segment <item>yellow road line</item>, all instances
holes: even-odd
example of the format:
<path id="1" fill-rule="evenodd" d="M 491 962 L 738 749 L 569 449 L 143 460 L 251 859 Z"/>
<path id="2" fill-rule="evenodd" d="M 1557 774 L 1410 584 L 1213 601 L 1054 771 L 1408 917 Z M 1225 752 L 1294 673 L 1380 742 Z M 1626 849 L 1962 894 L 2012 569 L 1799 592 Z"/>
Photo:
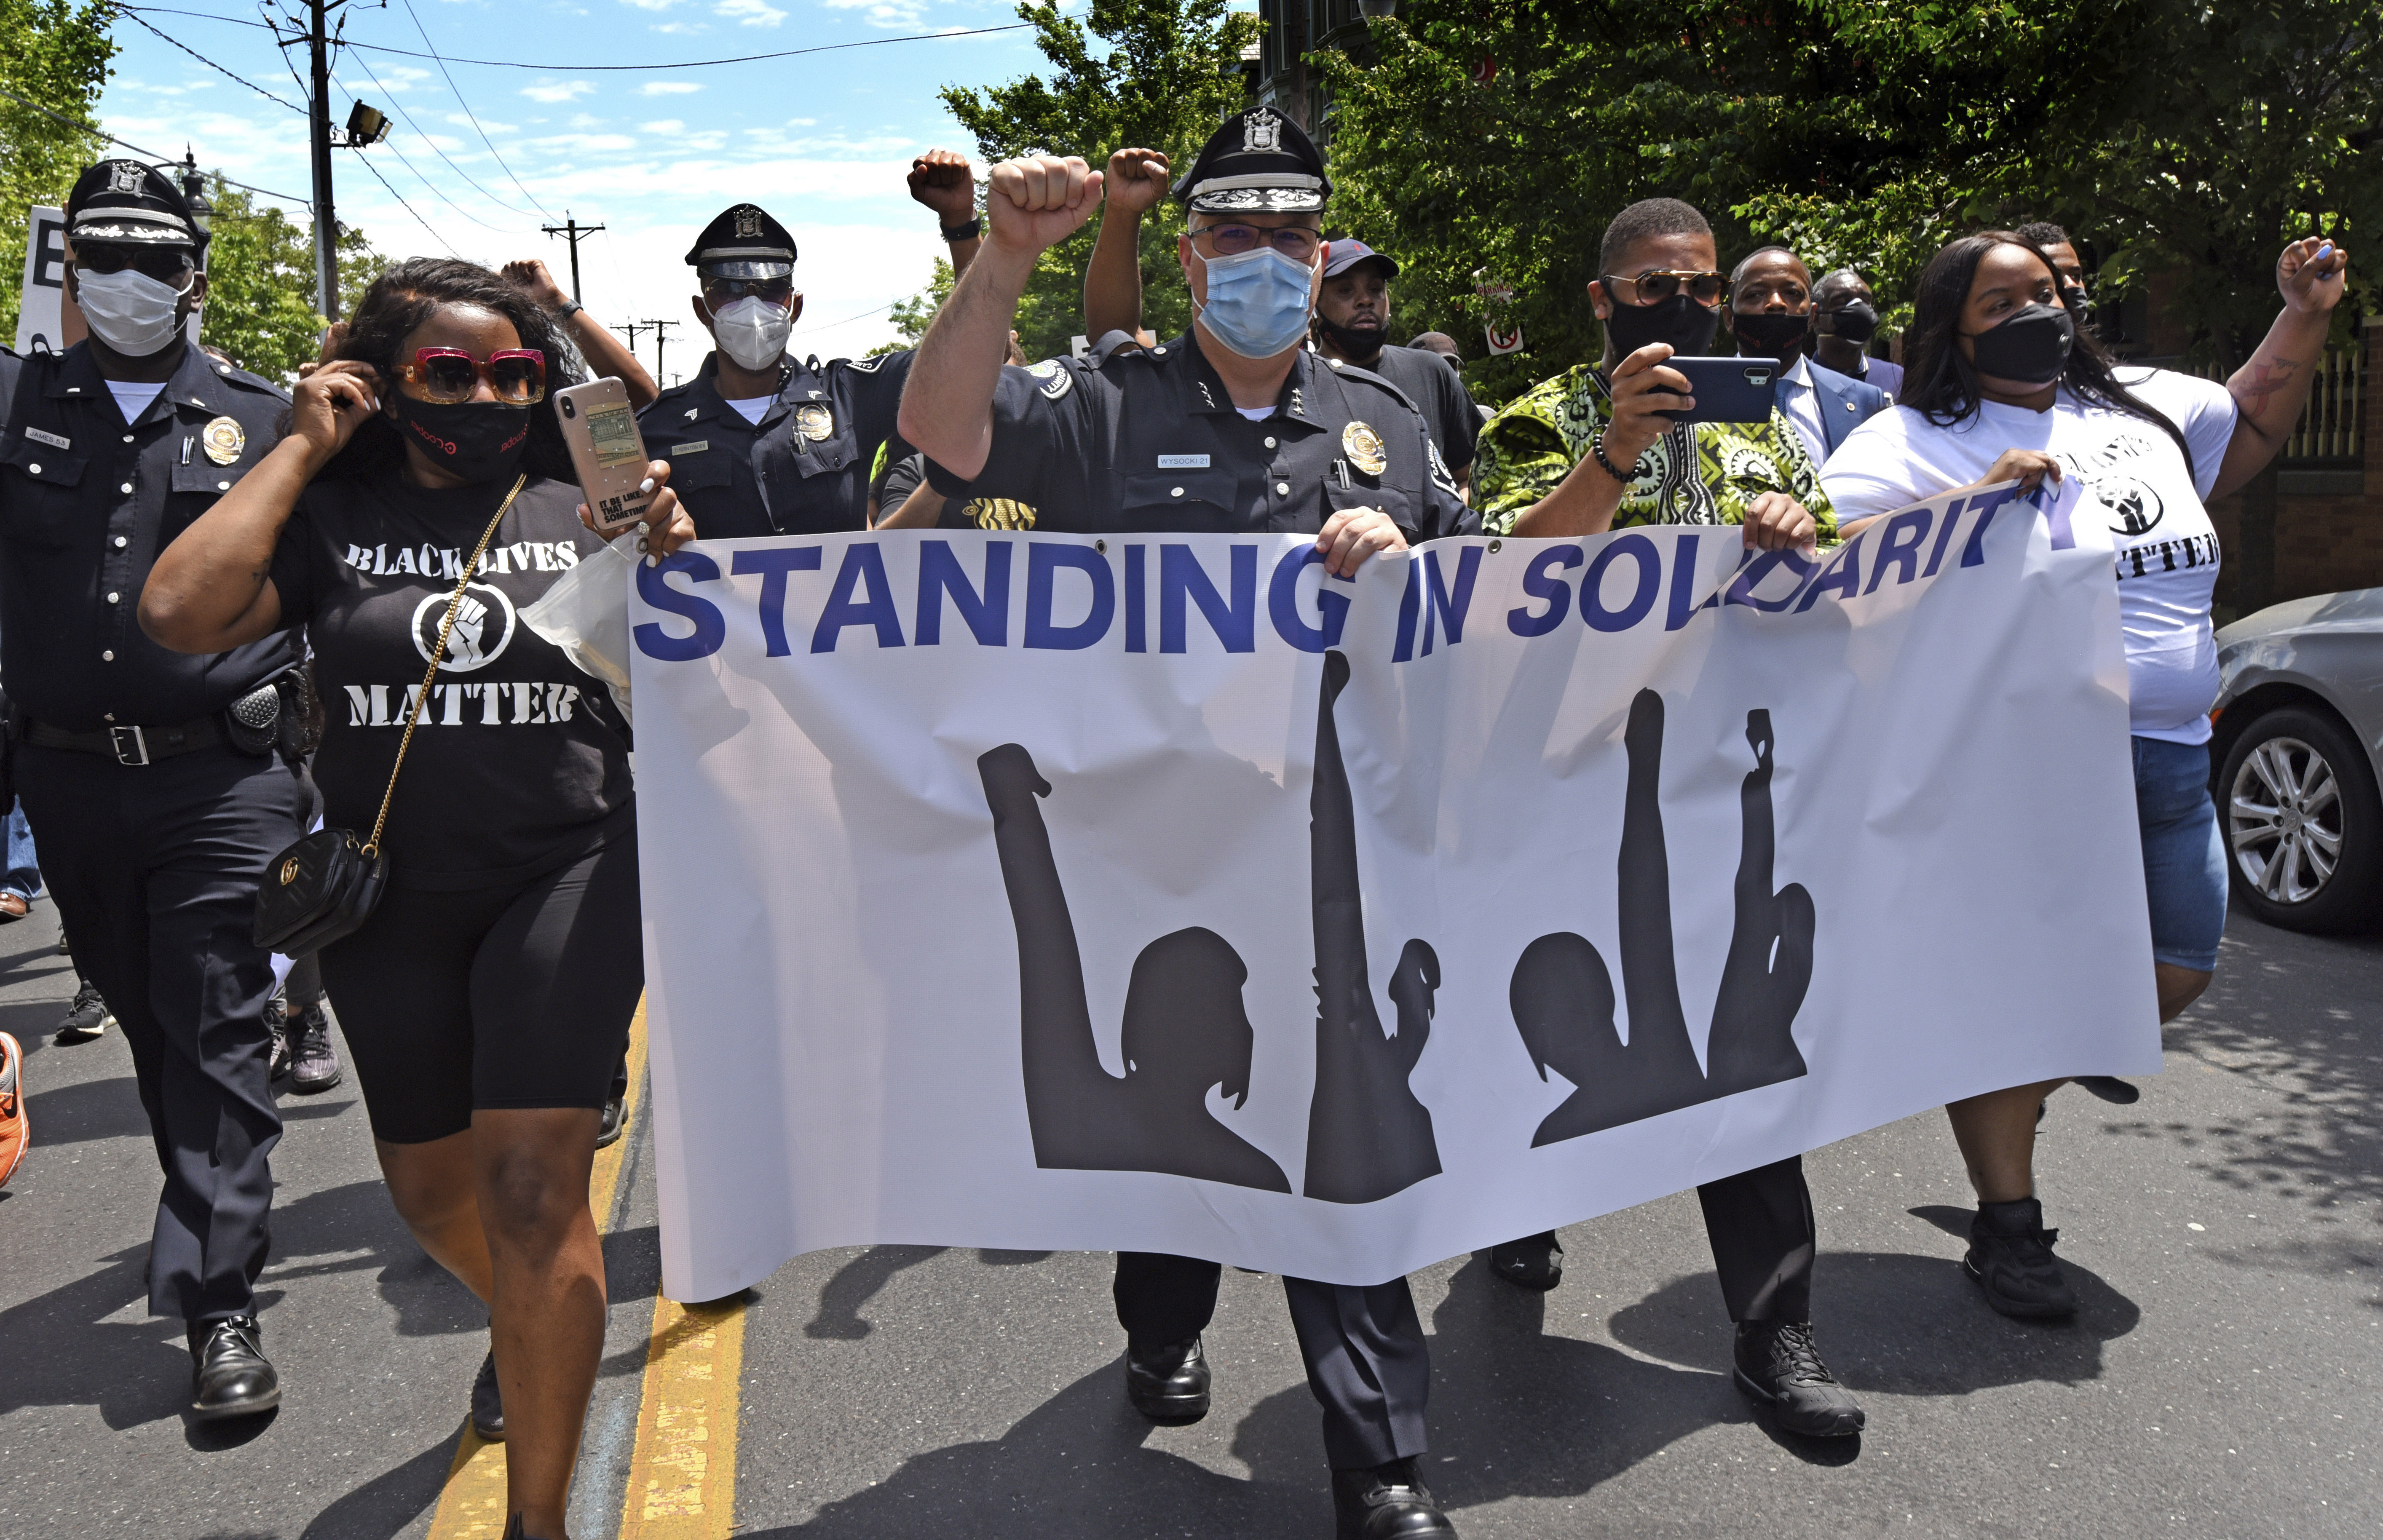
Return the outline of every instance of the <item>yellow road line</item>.
<path id="1" fill-rule="evenodd" d="M 724 1302 L 690 1306 L 658 1298 L 636 1435 L 624 1508 L 621 1540 L 725 1540 L 733 1528 L 744 1311 L 739 1296 Z"/>
<path id="2" fill-rule="evenodd" d="M 483 1441 L 472 1429 L 467 1418 L 459 1436 L 455 1453 L 426 1540 L 500 1540 L 508 1521 L 506 1471 L 502 1446 Z M 632 1141 L 631 1133 L 638 1108 L 647 1056 L 646 1010 L 642 997 L 632 1020 L 628 1056 L 629 1078 L 623 1138 L 595 1154 L 590 1179 L 590 1207 L 599 1233 L 610 1227 L 621 1173 Z"/>

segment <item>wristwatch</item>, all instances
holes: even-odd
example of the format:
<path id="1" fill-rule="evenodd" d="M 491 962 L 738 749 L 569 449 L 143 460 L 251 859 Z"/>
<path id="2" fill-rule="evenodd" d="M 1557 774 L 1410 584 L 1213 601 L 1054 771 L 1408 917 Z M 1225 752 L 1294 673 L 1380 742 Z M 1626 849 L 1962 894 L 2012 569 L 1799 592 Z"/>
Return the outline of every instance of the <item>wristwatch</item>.
<path id="1" fill-rule="evenodd" d="M 982 216 L 973 218 L 962 225 L 941 227 L 942 237 L 947 243 L 951 243 L 978 238 L 982 231 Z"/>
<path id="2" fill-rule="evenodd" d="M 575 300 L 567 300 L 554 312 L 557 322 L 566 322 L 571 316 L 583 311 L 585 307 Z"/>

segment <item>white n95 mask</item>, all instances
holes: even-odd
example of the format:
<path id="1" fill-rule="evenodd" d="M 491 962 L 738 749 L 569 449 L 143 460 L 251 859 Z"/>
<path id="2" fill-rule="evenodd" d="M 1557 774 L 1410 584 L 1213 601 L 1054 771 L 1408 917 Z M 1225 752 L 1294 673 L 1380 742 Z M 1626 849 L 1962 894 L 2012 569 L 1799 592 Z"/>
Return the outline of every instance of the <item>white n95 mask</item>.
<path id="1" fill-rule="evenodd" d="M 752 372 L 774 367 L 782 360 L 791 329 L 791 311 L 755 295 L 746 295 L 713 312 L 714 335 L 719 347 L 739 366 Z"/>

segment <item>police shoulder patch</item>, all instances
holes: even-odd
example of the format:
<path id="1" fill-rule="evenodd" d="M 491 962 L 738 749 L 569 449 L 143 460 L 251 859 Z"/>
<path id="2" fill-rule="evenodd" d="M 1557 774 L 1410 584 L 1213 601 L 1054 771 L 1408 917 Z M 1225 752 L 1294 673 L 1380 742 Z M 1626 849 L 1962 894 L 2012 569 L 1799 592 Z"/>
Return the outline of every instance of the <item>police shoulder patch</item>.
<path id="1" fill-rule="evenodd" d="M 1055 401 L 1066 396 L 1074 386 L 1073 375 L 1056 359 L 1047 359 L 1028 367 L 1027 373 L 1038 381 L 1038 387 L 1043 398 Z"/>
<path id="2" fill-rule="evenodd" d="M 883 367 L 890 354 L 878 354 L 863 358 L 845 361 L 848 368 L 856 372 L 873 375 Z M 817 363 L 813 360 L 814 368 Z"/>

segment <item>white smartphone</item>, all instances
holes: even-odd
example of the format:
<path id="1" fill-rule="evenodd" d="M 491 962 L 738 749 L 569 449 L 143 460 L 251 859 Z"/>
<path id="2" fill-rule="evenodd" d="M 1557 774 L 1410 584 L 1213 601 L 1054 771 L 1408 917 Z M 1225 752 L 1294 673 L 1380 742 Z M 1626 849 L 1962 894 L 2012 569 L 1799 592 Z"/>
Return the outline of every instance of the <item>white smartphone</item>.
<path id="1" fill-rule="evenodd" d="M 616 378 L 601 378 L 557 391 L 553 399 L 575 474 L 599 534 L 610 538 L 639 521 L 652 495 L 638 491 L 647 475 L 648 458 L 623 383 Z"/>

